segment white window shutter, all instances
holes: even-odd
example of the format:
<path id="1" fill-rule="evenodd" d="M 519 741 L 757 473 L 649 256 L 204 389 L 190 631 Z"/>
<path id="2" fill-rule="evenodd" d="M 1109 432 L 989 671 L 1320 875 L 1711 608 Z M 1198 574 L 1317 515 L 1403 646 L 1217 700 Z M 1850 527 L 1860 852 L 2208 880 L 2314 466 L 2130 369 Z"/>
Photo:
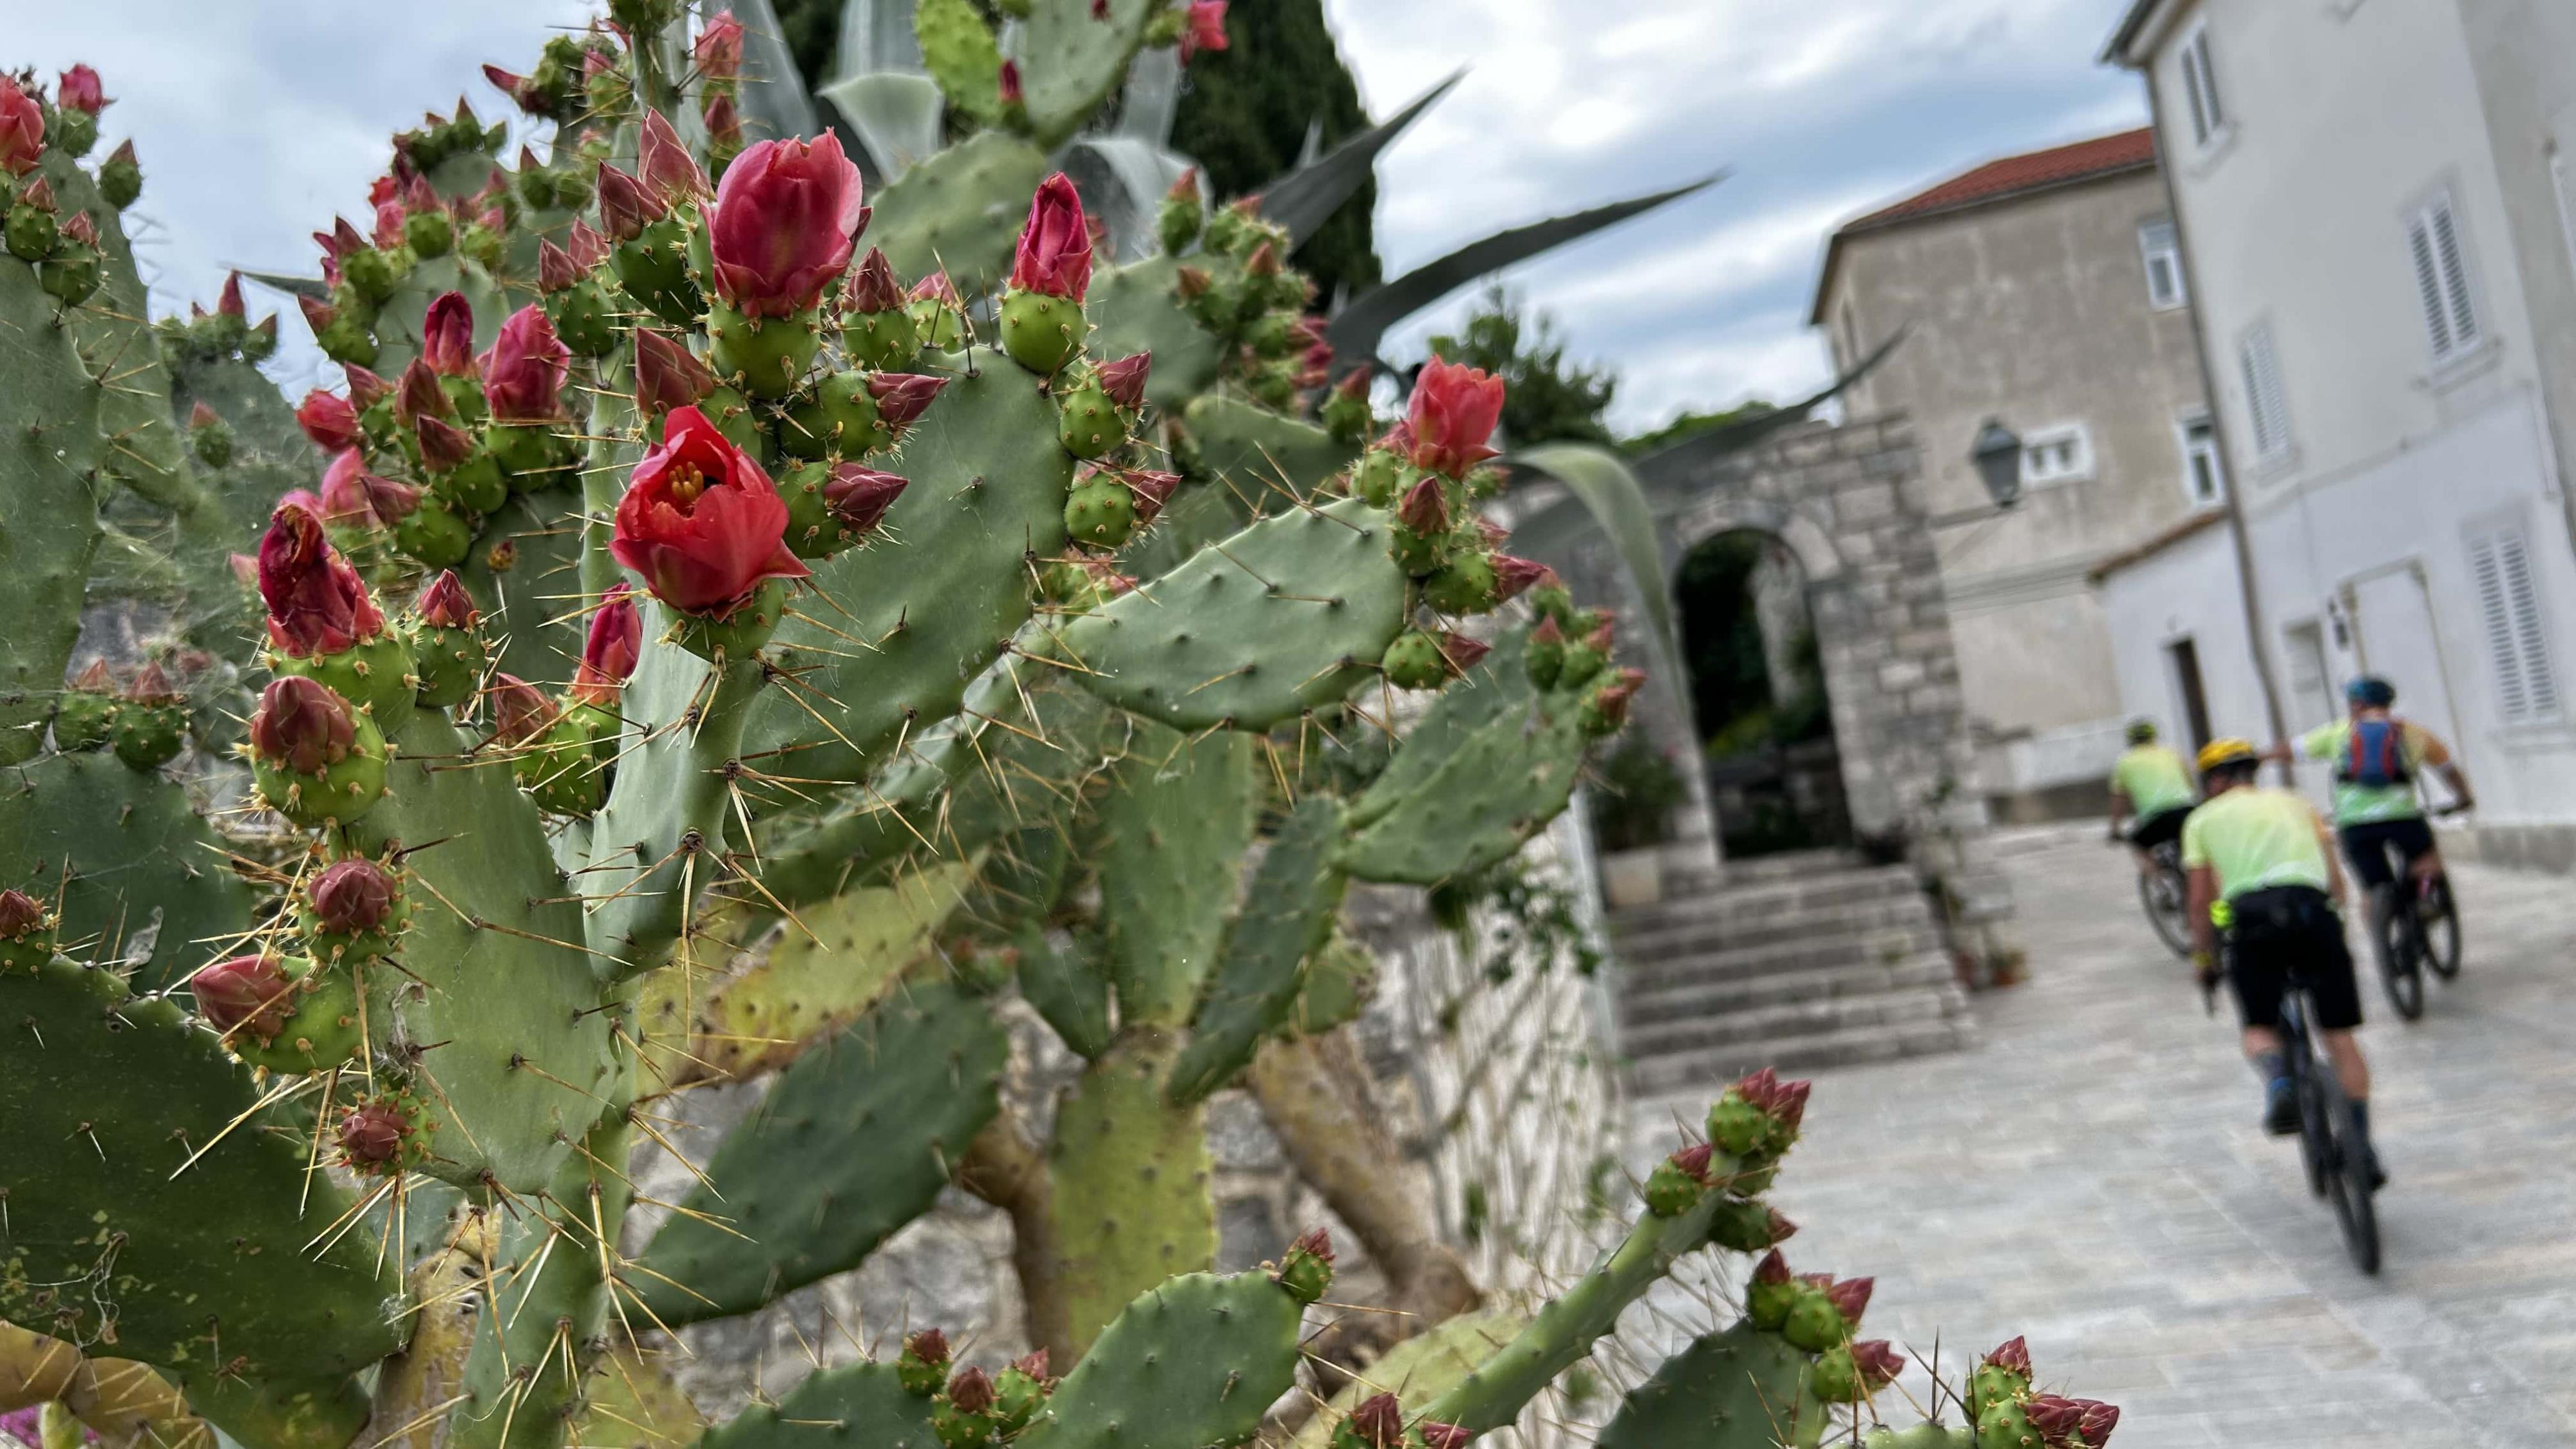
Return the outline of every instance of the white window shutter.
<path id="1" fill-rule="evenodd" d="M 2523 537 L 2517 532 L 2500 537 L 2498 551 L 2506 595 L 2513 612 L 2516 636 L 2533 714 L 2540 718 L 2557 714 L 2559 701 L 2553 665 L 2547 645 L 2546 630 L 2540 598 Z"/>
<path id="2" fill-rule="evenodd" d="M 2436 360 L 2448 358 L 2456 350 L 2457 342 L 2452 332 L 2439 267 L 2426 217 L 2420 213 L 2409 221 L 2409 243 L 2423 311 Z"/>
<path id="3" fill-rule="evenodd" d="M 2289 448 L 2290 439 L 2286 400 L 2269 324 L 2260 325 L 2247 334 L 2240 347 L 2240 359 L 2257 456 L 2268 460 L 2281 454 Z"/>
<path id="4" fill-rule="evenodd" d="M 2484 336 L 2478 315 L 2467 254 L 2450 195 L 2439 193 L 2409 214 L 2406 220 L 2408 248 L 2435 364 L 2447 362 L 2473 350 Z"/>
<path id="5" fill-rule="evenodd" d="M 2444 294 L 2449 306 L 2456 345 L 2464 350 L 2475 345 L 2482 333 L 2472 300 L 2467 263 L 2449 197 L 2442 197 L 2431 210 L 2429 220 L 2435 252 L 2440 262 Z"/>
<path id="6" fill-rule="evenodd" d="M 2560 702 L 2543 609 L 2525 540 L 2519 532 L 2505 531 L 2472 539 L 2469 558 L 2502 711 L 2509 724 L 2556 716 Z"/>

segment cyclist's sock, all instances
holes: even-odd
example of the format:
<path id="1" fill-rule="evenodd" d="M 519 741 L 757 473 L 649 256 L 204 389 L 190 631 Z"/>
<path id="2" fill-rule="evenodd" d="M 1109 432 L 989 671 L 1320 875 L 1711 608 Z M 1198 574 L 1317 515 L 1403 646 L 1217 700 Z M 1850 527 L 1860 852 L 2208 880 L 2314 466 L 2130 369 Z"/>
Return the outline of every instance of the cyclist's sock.
<path id="1" fill-rule="evenodd" d="M 2273 1084 L 2287 1082 L 2288 1072 L 2285 1054 L 2277 1049 L 2250 1054 L 2248 1060 L 2256 1076 L 2269 1087 Z"/>

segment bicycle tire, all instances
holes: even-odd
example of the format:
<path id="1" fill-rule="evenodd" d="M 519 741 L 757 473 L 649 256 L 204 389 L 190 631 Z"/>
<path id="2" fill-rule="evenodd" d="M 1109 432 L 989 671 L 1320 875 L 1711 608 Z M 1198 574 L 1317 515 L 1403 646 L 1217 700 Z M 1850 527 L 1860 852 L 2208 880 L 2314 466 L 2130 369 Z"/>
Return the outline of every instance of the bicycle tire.
<path id="1" fill-rule="evenodd" d="M 2421 1019 L 2424 1008 L 2423 965 L 2426 953 L 2420 925 L 2410 904 L 2399 899 L 2393 889 L 2383 887 L 2373 893 L 2372 911 L 2375 952 L 2385 992 L 2397 1015 L 2410 1022 Z"/>
<path id="2" fill-rule="evenodd" d="M 2169 845 L 2153 851 L 2149 870 L 2139 874 L 2138 885 L 2141 904 L 2157 936 L 2179 957 L 2188 959 L 2192 953 L 2188 916 L 2189 884 L 2180 869 L 2178 855 Z M 2160 898 L 2160 894 L 2169 894 L 2171 903 L 2169 909 Z"/>
<path id="3" fill-rule="evenodd" d="M 2306 1074 L 2294 1073 L 2294 1088 L 2300 1108 L 2300 1131 L 2298 1135 L 2302 1164 L 2312 1196 L 2323 1198 L 2328 1196 L 2333 1165 L 2331 1131 L 2325 1099 L 2312 1062 Z"/>
<path id="4" fill-rule="evenodd" d="M 2330 1200 L 2350 1258 L 2365 1275 L 2375 1275 L 2381 1266 L 2381 1248 L 2367 1162 L 2352 1140 L 2350 1106 L 2339 1085 L 2329 1076 L 2319 1076 L 2317 1098 L 2326 1140 L 2324 1151 L 2329 1171 L 2325 1194 Z"/>
<path id="5" fill-rule="evenodd" d="M 2461 966 L 2462 932 L 2457 900 L 2446 878 L 2437 877 L 2435 884 L 2440 910 L 2434 920 L 2440 931 L 2422 928 L 2419 921 L 2419 932 L 2425 940 L 2425 963 L 2437 976 L 2446 981 L 2456 979 Z"/>

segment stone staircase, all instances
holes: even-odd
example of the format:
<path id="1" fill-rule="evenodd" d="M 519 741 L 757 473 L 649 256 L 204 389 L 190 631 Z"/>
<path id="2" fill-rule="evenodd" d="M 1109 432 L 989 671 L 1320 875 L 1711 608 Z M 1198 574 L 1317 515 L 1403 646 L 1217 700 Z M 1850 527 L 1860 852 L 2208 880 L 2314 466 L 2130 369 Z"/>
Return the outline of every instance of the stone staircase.
<path id="1" fill-rule="evenodd" d="M 1671 878 L 1659 904 L 1612 912 L 1610 923 L 1619 961 L 1618 1018 L 1632 1089 L 1642 1096 L 1712 1087 L 1766 1064 L 1788 1072 L 1952 1050 L 1966 1045 L 1972 1025 L 1932 908 L 1909 866 L 1870 867 L 1838 852 L 1810 852 L 1730 864 L 1725 882 Z"/>

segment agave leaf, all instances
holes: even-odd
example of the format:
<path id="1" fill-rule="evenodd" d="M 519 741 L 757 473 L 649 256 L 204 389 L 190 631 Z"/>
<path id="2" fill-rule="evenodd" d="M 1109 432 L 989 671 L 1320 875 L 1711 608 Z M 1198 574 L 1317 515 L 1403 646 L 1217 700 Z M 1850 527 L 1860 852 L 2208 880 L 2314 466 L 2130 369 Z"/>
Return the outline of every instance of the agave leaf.
<path id="1" fill-rule="evenodd" d="M 1641 597 L 1657 654 L 1658 672 L 1668 679 L 1679 679 L 1677 644 L 1655 517 L 1643 484 L 1619 454 L 1595 444 L 1554 442 L 1509 455 L 1508 464 L 1556 479 L 1585 507 L 1616 550 Z"/>
<path id="2" fill-rule="evenodd" d="M 812 137 L 821 129 L 815 106 L 783 38 L 782 29 L 772 0 L 728 0 L 729 6 L 745 30 L 740 92 L 742 115 L 752 139 Z"/>
<path id="3" fill-rule="evenodd" d="M 1418 117 L 1448 93 L 1467 73 L 1462 67 L 1434 86 L 1387 120 L 1342 140 L 1331 152 L 1270 184 L 1262 193 L 1260 215 L 1286 228 L 1295 242 L 1302 243 L 1314 234 L 1372 175 L 1376 157 L 1398 138 Z"/>
<path id="4" fill-rule="evenodd" d="M 308 277 L 244 269 L 240 273 L 245 279 L 256 282 L 282 293 L 326 301 L 331 293 L 328 285 L 321 277 Z"/>

